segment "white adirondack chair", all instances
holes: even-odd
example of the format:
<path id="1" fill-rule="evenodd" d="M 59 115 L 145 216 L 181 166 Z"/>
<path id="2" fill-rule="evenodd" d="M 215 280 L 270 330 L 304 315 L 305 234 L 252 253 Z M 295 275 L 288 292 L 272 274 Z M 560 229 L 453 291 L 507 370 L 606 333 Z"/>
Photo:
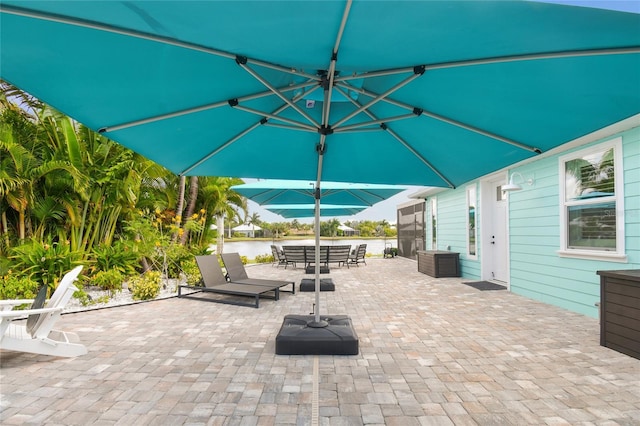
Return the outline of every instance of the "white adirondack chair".
<path id="1" fill-rule="evenodd" d="M 0 301 L 0 349 L 64 357 L 73 357 L 87 354 L 87 348 L 79 342 L 78 336 L 74 333 L 52 330 L 55 324 L 69 300 L 77 289 L 73 284 L 83 267 L 78 266 L 66 274 L 51 297 L 43 308 L 13 311 L 14 306 L 34 302 L 29 299 Z M 25 317 L 29 316 L 30 321 L 14 321 Z M 34 324 L 27 329 L 27 322 Z"/>

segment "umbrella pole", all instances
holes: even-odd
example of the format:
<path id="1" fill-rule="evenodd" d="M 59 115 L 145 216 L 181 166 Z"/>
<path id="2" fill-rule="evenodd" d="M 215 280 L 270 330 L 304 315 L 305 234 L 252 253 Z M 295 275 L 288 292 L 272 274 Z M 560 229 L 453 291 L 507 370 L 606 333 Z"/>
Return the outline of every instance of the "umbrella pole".
<path id="1" fill-rule="evenodd" d="M 315 276 L 315 319 L 307 324 L 309 327 L 318 328 L 327 327 L 329 322 L 321 320 L 320 315 L 320 189 L 318 184 L 315 190 L 315 222 L 314 226 L 315 240 L 315 266 L 314 270 Z"/>

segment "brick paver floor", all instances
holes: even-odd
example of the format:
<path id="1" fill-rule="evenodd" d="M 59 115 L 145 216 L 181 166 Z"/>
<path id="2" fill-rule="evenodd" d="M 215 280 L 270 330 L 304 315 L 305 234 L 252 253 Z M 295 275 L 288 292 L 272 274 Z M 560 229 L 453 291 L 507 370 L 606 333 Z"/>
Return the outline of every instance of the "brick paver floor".
<path id="1" fill-rule="evenodd" d="M 275 338 L 286 314 L 310 314 L 315 298 L 313 293 L 282 294 L 280 301 L 263 300 L 259 309 L 174 298 L 127 306 L 63 315 L 58 323 L 59 329 L 76 332 L 89 351 L 88 355 L 69 359 L 2 351 L 0 377 L 0 424 L 112 425 L 400 425 L 640 425 L 640 361 L 599 345 L 599 321 L 504 291 L 480 291 L 462 284 L 463 278 L 433 278 L 417 272 L 416 262 L 400 258 L 370 259 L 361 267 L 331 269 L 336 291 L 321 294 L 321 314 L 350 314 L 359 338 L 360 352 L 357 356 L 275 356 Z M 304 278 L 303 270 L 262 265 L 247 269 L 252 277 Z"/>

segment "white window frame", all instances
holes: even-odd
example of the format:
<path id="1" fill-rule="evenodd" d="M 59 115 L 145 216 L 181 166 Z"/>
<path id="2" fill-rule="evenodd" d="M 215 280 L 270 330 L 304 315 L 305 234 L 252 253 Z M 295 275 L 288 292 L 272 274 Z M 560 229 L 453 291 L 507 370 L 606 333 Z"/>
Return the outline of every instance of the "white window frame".
<path id="1" fill-rule="evenodd" d="M 437 202 L 436 198 L 432 197 L 429 201 L 430 211 L 430 215 L 428 224 L 430 229 L 430 244 L 431 250 L 437 250 Z M 435 222 L 435 229 L 434 229 L 434 220 Z M 435 239 L 434 236 L 434 230 L 435 232 Z"/>
<path id="2" fill-rule="evenodd" d="M 479 246 L 478 233 L 478 193 L 476 185 L 470 185 L 465 188 L 466 209 L 465 210 L 465 221 L 466 237 L 465 235 L 467 250 L 467 259 L 477 259 L 478 257 Z M 473 254 L 470 253 L 470 242 L 469 235 L 470 237 L 469 219 L 470 195 L 471 191 L 473 193 L 475 205 L 474 207 L 475 215 L 475 226 L 473 231 L 475 239 L 475 253 Z"/>
<path id="3" fill-rule="evenodd" d="M 622 137 L 617 138 L 559 157 L 559 186 L 560 248 L 557 253 L 562 257 L 566 257 L 621 262 L 626 262 L 625 245 L 624 184 L 624 171 L 622 149 Z M 565 186 L 566 162 L 592 154 L 608 150 L 613 148 L 615 189 L 615 196 L 611 198 L 616 202 L 616 250 L 589 250 L 569 248 L 567 235 L 568 231 L 567 216 L 567 206 Z"/>

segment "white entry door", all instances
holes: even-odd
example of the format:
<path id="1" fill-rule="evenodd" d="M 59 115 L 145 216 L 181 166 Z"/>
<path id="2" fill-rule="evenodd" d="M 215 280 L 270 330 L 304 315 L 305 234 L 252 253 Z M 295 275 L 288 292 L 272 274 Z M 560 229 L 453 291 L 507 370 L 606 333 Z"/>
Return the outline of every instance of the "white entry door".
<path id="1" fill-rule="evenodd" d="M 506 184 L 506 177 L 500 177 L 484 182 L 482 187 L 483 203 L 483 218 L 482 225 L 484 229 L 482 233 L 483 237 L 482 241 L 483 251 L 482 261 L 483 265 L 483 278 L 496 281 L 503 283 L 508 283 L 508 258 L 507 217 L 507 196 L 501 189 L 502 185 Z"/>

